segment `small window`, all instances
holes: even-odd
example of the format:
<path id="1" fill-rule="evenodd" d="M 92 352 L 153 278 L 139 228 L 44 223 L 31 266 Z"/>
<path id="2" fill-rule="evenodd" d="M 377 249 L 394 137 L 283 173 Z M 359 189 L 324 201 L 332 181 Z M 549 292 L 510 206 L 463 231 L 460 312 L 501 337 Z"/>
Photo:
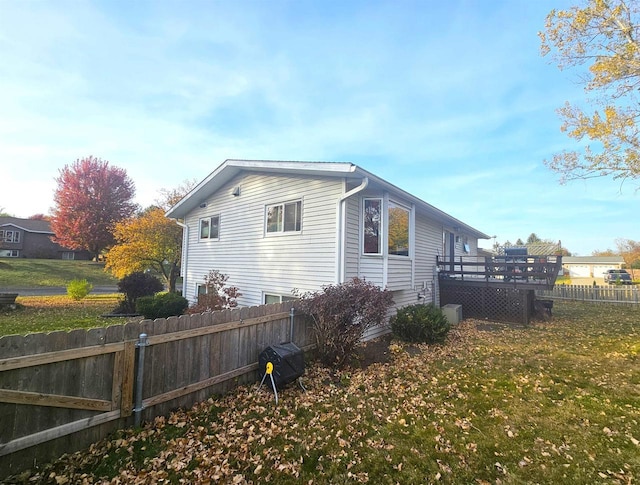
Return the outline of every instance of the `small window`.
<path id="1" fill-rule="evenodd" d="M 219 239 L 219 226 L 220 216 L 216 215 L 208 218 L 200 219 L 200 239 Z"/>
<path id="2" fill-rule="evenodd" d="M 4 249 L 0 249 L 0 257 L 15 257 L 15 258 L 19 257 L 19 251 L 17 250 Z"/>
<path id="3" fill-rule="evenodd" d="M 72 251 L 64 251 L 66 252 L 62 252 L 62 254 L 61 258 L 64 260 L 75 260 L 75 253 Z"/>
<path id="4" fill-rule="evenodd" d="M 301 201 L 296 201 L 294 202 L 270 205 L 266 209 L 266 233 L 272 233 L 295 232 L 300 232 L 301 228 Z"/>
<path id="5" fill-rule="evenodd" d="M 293 301 L 299 299 L 292 296 L 287 296 L 271 294 L 266 294 L 265 292 L 264 297 L 264 303 L 267 304 L 280 303 L 289 301 Z"/>
<path id="6" fill-rule="evenodd" d="M 382 254 L 382 199 L 364 199 L 363 214 L 363 250 L 364 254 Z"/>

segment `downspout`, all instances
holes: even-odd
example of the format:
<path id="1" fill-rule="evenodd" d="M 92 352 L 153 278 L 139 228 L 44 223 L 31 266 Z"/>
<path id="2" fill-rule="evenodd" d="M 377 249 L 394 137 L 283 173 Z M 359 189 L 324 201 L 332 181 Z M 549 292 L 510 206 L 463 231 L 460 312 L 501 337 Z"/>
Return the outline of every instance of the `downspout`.
<path id="1" fill-rule="evenodd" d="M 181 272 L 183 277 L 182 288 L 182 296 L 188 299 L 187 292 L 187 280 L 186 276 L 188 253 L 188 226 L 176 219 L 174 219 L 177 225 L 183 228 L 183 242 L 182 249 L 181 268 Z"/>
<path id="2" fill-rule="evenodd" d="M 337 214 L 337 248 L 336 273 L 336 283 L 339 284 L 344 282 L 345 263 L 345 243 L 346 207 L 345 200 L 362 191 L 368 187 L 369 180 L 368 177 L 364 177 L 360 185 L 343 194 L 338 201 Z"/>

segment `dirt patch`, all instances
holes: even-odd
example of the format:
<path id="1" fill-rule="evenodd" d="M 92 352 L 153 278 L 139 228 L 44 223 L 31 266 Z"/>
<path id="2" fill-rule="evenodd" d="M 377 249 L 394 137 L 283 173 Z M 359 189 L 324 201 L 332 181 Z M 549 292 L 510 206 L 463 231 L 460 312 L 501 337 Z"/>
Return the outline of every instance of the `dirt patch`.
<path id="1" fill-rule="evenodd" d="M 390 358 L 389 346 L 392 340 L 392 334 L 387 334 L 363 343 L 357 348 L 356 353 L 351 363 L 353 367 L 364 369 L 373 364 L 378 363 L 385 363 L 389 362 Z"/>

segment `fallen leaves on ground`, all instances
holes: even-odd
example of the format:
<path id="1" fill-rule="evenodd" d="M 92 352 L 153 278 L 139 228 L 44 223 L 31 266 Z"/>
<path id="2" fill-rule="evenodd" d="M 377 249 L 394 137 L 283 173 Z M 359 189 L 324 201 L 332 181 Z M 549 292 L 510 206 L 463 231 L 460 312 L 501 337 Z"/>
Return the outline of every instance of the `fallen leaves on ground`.
<path id="1" fill-rule="evenodd" d="M 640 363 L 637 350 L 640 310 L 624 307 L 581 306 L 561 304 L 553 321 L 521 327 L 467 320 L 454 328 L 444 346 L 411 345 L 393 341 L 388 363 L 338 372 L 316 365 L 309 366 L 303 378 L 307 393 L 294 384 L 281 391 L 277 407 L 272 394 L 249 385 L 147 424 L 142 430 L 124 430 L 82 452 L 67 456 L 44 468 L 11 479 L 19 483 L 301 483 L 312 484 L 335 483 L 633 483 L 640 475 Z"/>

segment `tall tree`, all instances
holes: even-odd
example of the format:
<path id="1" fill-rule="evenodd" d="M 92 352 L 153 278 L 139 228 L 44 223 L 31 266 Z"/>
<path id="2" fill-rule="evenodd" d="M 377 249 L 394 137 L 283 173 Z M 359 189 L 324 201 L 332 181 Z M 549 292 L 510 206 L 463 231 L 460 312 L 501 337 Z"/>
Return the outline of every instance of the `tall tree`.
<path id="1" fill-rule="evenodd" d="M 620 238 L 615 240 L 619 253 L 623 258 L 627 267 L 630 268 L 640 268 L 640 242 L 628 239 Z"/>
<path id="2" fill-rule="evenodd" d="M 155 207 L 148 209 L 139 215 L 115 224 L 114 234 L 117 242 L 110 250 L 107 255 L 106 269 L 112 272 L 116 277 L 120 278 L 137 271 L 152 269 L 160 275 L 171 292 L 175 292 L 176 282 L 179 272 L 181 258 L 182 236 L 182 228 L 172 220 L 166 217 L 162 208 Z"/>
<path id="3" fill-rule="evenodd" d="M 548 167 L 560 174 L 560 182 L 603 176 L 611 176 L 616 179 L 640 178 L 640 143 L 638 89 L 640 82 L 639 6 L 635 0 L 588 0 L 584 6 L 575 6 L 567 10 L 552 10 L 547 17 L 545 32 L 540 32 L 542 55 L 553 54 L 560 69 L 583 67 L 581 81 L 592 103 L 599 108 L 590 113 L 577 106 L 566 103 L 558 112 L 562 120 L 561 130 L 577 141 L 585 139 L 595 142 L 594 146 L 586 143 L 582 151 L 565 151 L 554 155 L 552 159 L 544 162 Z"/>
<path id="4" fill-rule="evenodd" d="M 542 242 L 540 238 L 534 233 L 531 233 L 528 237 L 526 242 L 527 244 L 531 244 L 535 243 Z"/>
<path id="5" fill-rule="evenodd" d="M 51 228 L 55 234 L 54 241 L 71 249 L 85 249 L 92 253 L 97 260 L 100 253 L 115 242 L 112 231 L 114 224 L 129 217 L 135 212 L 136 206 L 132 201 L 135 191 L 134 183 L 127 175 L 124 169 L 112 166 L 106 161 L 91 156 L 78 160 L 60 170 L 54 197 L 55 205 L 51 221 Z"/>
<path id="6" fill-rule="evenodd" d="M 194 188 L 198 181 L 194 179 L 186 179 L 177 187 L 170 189 L 163 188 L 159 190 L 160 196 L 155 202 L 157 206 L 167 211 L 176 204 Z"/>

